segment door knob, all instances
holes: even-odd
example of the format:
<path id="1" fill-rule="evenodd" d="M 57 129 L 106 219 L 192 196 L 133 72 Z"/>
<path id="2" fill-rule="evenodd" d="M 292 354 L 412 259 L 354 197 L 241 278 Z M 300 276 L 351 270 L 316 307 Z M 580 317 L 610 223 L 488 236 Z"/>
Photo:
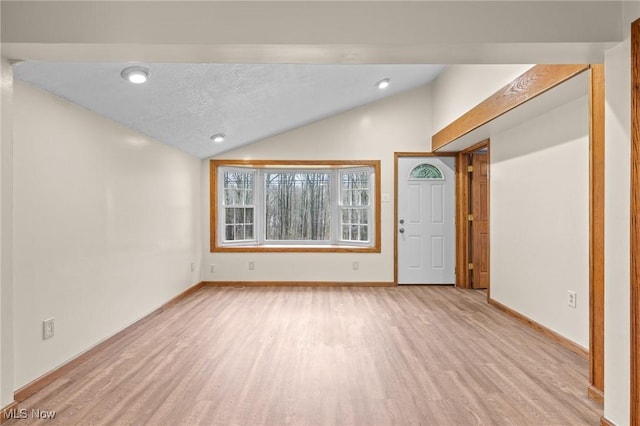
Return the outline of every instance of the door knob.
<path id="1" fill-rule="evenodd" d="M 405 229 L 404 228 L 400 228 L 399 231 L 400 233 L 404 233 L 405 231 Z"/>

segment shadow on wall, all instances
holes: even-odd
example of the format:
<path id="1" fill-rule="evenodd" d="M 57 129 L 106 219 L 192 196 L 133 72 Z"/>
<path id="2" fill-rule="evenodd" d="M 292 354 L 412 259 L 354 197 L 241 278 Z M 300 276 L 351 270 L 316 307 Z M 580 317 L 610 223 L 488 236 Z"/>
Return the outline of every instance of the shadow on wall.
<path id="1" fill-rule="evenodd" d="M 588 97 L 585 96 L 560 106 L 539 116 L 517 125 L 497 135 L 491 135 L 492 141 L 496 139 L 510 142 L 502 145 L 500 150 L 491 150 L 491 162 L 494 164 L 550 149 L 585 138 L 589 138 L 589 122 Z"/>

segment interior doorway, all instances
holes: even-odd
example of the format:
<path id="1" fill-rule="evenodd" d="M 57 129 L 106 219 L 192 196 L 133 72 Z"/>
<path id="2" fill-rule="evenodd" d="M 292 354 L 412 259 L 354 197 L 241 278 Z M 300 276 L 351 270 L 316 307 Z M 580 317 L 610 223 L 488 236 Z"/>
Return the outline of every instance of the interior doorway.
<path id="1" fill-rule="evenodd" d="M 458 235 L 457 264 L 457 278 L 456 285 L 462 288 L 477 289 L 489 289 L 490 285 L 490 210 L 489 195 L 490 163 L 489 140 L 487 139 L 459 153 L 457 157 L 457 196 L 460 201 L 457 206 L 457 231 Z"/>

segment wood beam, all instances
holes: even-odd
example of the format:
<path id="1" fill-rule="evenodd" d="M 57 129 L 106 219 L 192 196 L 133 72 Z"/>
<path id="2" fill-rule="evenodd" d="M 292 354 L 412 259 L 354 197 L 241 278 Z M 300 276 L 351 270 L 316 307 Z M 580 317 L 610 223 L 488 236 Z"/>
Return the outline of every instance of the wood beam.
<path id="1" fill-rule="evenodd" d="M 572 64 L 567 65 L 536 65 L 457 119 L 432 137 L 432 150 L 435 151 L 513 109 L 549 90 L 589 68 L 588 64 Z"/>

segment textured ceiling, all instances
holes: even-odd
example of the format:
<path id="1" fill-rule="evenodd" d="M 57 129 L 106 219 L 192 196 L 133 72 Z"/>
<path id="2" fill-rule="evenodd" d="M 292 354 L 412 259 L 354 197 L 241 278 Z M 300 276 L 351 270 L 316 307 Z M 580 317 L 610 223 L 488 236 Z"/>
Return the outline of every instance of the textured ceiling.
<path id="1" fill-rule="evenodd" d="M 121 70 L 133 64 L 117 63 L 24 62 L 17 65 L 15 71 L 16 77 L 156 139 L 200 158 L 205 158 L 306 124 L 427 83 L 435 78 L 444 68 L 440 65 L 376 65 L 194 64 L 162 63 L 142 64 L 150 69 L 150 77 L 146 84 L 134 85 L 120 77 Z M 377 89 L 374 84 L 384 78 L 391 78 L 391 86 L 384 90 Z M 226 133 L 226 140 L 218 145 L 209 138 L 218 133 Z"/>

